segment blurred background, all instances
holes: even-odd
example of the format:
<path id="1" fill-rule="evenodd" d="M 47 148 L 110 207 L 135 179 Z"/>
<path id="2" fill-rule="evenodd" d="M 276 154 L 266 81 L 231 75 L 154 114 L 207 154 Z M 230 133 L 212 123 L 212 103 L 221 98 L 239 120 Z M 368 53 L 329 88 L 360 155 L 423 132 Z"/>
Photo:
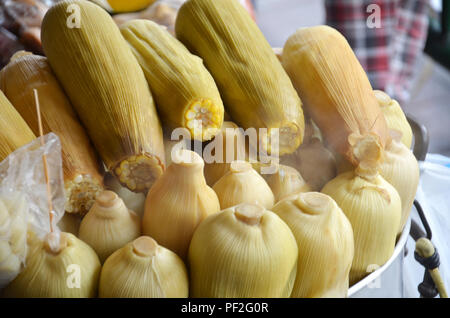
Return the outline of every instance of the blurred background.
<path id="1" fill-rule="evenodd" d="M 404 93 L 393 94 L 400 100 L 405 112 L 414 116 L 427 127 L 430 135 L 430 143 L 429 152 L 450 156 L 450 70 L 450 38 L 448 30 L 450 25 L 449 0 L 433 0 L 431 1 L 404 1 L 416 6 L 418 3 L 425 6 L 427 24 L 425 37 L 423 41 L 424 48 L 418 48 L 418 53 L 411 66 L 412 70 L 410 76 L 408 87 Z M 329 18 L 328 23 L 334 26 L 341 24 L 345 32 L 349 30 L 345 25 L 351 23 L 355 26 L 354 16 L 348 13 L 349 7 L 345 4 L 361 2 L 365 6 L 372 4 L 379 4 L 382 10 L 382 16 L 384 18 L 383 5 L 400 6 L 400 0 L 384 1 L 346 1 L 334 0 L 330 1 L 320 0 L 253 0 L 257 22 L 270 43 L 273 47 L 282 47 L 289 36 L 299 27 L 312 26 L 327 23 L 327 7 L 331 10 L 337 10 L 328 15 L 339 15 L 340 4 L 343 11 L 347 10 L 348 19 L 343 18 L 336 22 Z M 364 52 L 359 52 L 358 49 L 364 50 L 364 45 L 351 43 L 360 59 Z M 350 31 L 363 33 L 367 30 L 367 26 L 355 27 Z M 391 45 L 397 45 L 401 41 L 391 38 Z M 363 64 L 367 72 L 368 65 Z M 375 87 L 373 78 L 372 83 Z"/>

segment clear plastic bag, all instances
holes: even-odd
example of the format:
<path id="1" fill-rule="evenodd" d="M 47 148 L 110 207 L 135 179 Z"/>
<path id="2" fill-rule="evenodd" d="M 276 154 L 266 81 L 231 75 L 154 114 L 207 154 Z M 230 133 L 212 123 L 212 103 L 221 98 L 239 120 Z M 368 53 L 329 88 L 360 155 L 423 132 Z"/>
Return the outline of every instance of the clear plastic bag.
<path id="1" fill-rule="evenodd" d="M 43 155 L 46 155 L 48 166 L 48 172 L 51 188 L 51 198 L 53 206 L 53 229 L 57 234 L 59 230 L 56 225 L 63 215 L 65 199 L 62 167 L 61 146 L 59 139 L 54 133 L 44 136 L 45 143 L 43 147 L 39 138 L 15 151 L 0 163 L 0 288 L 4 287 L 18 275 L 25 264 L 27 241 L 27 231 L 31 229 L 40 239 L 50 232 L 50 223 L 47 188 L 43 160 Z"/>

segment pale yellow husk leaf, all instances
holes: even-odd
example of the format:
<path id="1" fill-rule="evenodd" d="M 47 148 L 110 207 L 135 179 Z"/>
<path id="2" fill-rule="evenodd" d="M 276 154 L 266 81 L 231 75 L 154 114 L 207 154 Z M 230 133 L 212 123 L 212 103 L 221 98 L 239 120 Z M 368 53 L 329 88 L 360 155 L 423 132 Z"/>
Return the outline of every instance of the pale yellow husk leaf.
<path id="1" fill-rule="evenodd" d="M 189 291 L 188 273 L 182 260 L 173 252 L 157 244 L 154 240 L 149 237 L 141 236 L 141 237 L 127 244 L 115 252 L 108 258 L 103 266 L 100 278 L 99 293 L 99 297 L 114 298 L 187 298 Z"/>
<path id="2" fill-rule="evenodd" d="M 208 217 L 202 222 L 194 234 L 189 251 L 190 278 L 191 286 L 191 297 L 261 298 L 270 297 L 289 297 L 293 287 L 296 275 L 298 248 L 294 237 L 288 226 L 274 213 L 255 205 L 247 204 L 242 204 Z"/>
<path id="3" fill-rule="evenodd" d="M 220 203 L 221 209 L 225 209 L 241 203 L 246 203 L 259 204 L 269 210 L 274 205 L 275 199 L 273 192 L 265 180 L 257 171 L 253 169 L 250 163 L 243 161 L 233 161 L 230 165 L 230 170 L 214 184 L 213 188 L 216 193 Z"/>
<path id="4" fill-rule="evenodd" d="M 363 177 L 353 170 L 339 175 L 324 186 L 322 192 L 332 197 L 350 221 L 354 232 L 355 248 L 355 253 L 350 274 L 350 284 L 353 285 L 371 272 L 381 266 L 391 257 L 395 247 L 396 239 L 401 217 L 401 199 L 396 189 L 377 173 Z"/>
<path id="5" fill-rule="evenodd" d="M 113 191 L 104 191 L 98 195 L 96 201 L 90 210 L 81 222 L 79 230 L 79 237 L 93 248 L 96 252 L 102 264 L 107 257 L 117 250 L 138 237 L 141 233 L 141 223 L 138 215 L 126 207 L 122 199 L 117 196 Z"/>
<path id="6" fill-rule="evenodd" d="M 188 150 L 181 150 L 163 175 L 156 182 L 147 195 L 143 220 L 143 233 L 153 238 L 161 245 L 177 253 L 182 259 L 186 259 L 190 242 L 193 234 L 198 225 L 208 216 L 220 211 L 220 205 L 216 194 L 213 189 L 207 185 L 203 174 L 203 169 L 204 165 L 203 160 L 198 154 Z"/>
<path id="7" fill-rule="evenodd" d="M 85 243 L 71 234 L 62 232 L 61 234 L 61 246 L 59 251 L 54 252 L 50 249 L 45 237 L 43 241 L 33 234 L 29 234 L 28 245 L 28 253 L 26 261 L 26 266 L 13 282 L 10 283 L 3 291 L 3 296 L 8 297 L 43 298 L 76 298 L 95 297 L 97 293 L 98 282 L 101 266 L 98 258 L 93 249 Z"/>
<path id="8" fill-rule="evenodd" d="M 294 195 L 276 204 L 272 210 L 285 221 L 292 231 L 299 247 L 299 253 L 296 279 L 291 297 L 311 298 L 324 297 L 346 297 L 348 292 L 350 270 L 354 254 L 354 243 L 353 232 L 350 222 L 332 198 L 324 194 L 316 192 L 307 192 Z"/>

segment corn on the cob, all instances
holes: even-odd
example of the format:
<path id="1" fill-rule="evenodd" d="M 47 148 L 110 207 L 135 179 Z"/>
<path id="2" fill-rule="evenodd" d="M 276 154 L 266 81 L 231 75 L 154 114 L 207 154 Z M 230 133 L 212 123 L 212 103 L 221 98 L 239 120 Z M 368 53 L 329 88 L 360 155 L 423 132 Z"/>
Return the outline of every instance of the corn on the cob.
<path id="1" fill-rule="evenodd" d="M 233 161 L 230 165 L 229 171 L 214 184 L 213 189 L 216 193 L 219 200 L 221 209 L 225 209 L 236 205 L 242 203 L 258 204 L 267 209 L 269 209 L 274 205 L 275 199 L 272 190 L 262 176 L 255 171 L 250 163 L 243 161 Z"/>
<path id="2" fill-rule="evenodd" d="M 122 184 L 135 192 L 145 192 L 162 173 L 164 166 L 164 152 L 162 131 L 150 91 L 141 68 L 111 17 L 102 9 L 96 5 L 87 1 L 73 0 L 66 0 L 57 3 L 47 13 L 42 24 L 42 43 L 50 65 L 61 83 L 99 153 L 109 170 L 114 172 Z M 79 10 L 80 27 L 70 27 L 66 24 L 69 17 L 68 9 L 69 5 L 76 5 Z"/>
<path id="3" fill-rule="evenodd" d="M 0 162 L 10 155 L 15 150 L 31 142 L 36 138 L 31 129 L 10 102 L 2 91 L 0 89 Z"/>
<path id="4" fill-rule="evenodd" d="M 151 238 L 147 236 L 142 236 L 134 240 L 115 252 L 108 258 L 103 266 L 100 278 L 99 291 L 99 297 L 142 298 L 187 298 L 189 292 L 187 271 L 184 263 L 175 253 L 159 245 Z"/>
<path id="5" fill-rule="evenodd" d="M 41 298 L 74 298 L 95 297 L 97 292 L 98 282 L 101 266 L 97 256 L 91 247 L 71 234 L 62 232 L 60 235 L 60 244 L 58 248 L 52 247 L 52 243 L 55 239 L 55 233 L 50 233 L 42 240 L 36 237 L 33 233 L 29 233 L 28 244 L 28 253 L 26 261 L 26 266 L 20 274 L 3 290 L 3 296 L 10 297 Z"/>
<path id="6" fill-rule="evenodd" d="M 219 201 L 214 191 L 206 183 L 203 173 L 204 164 L 202 158 L 194 152 L 187 150 L 180 150 L 172 159 L 173 161 L 166 171 L 156 182 L 147 195 L 143 220 L 143 233 L 155 239 L 161 245 L 177 253 L 182 259 L 186 259 L 190 242 L 193 234 L 199 223 L 209 215 L 216 213 L 220 211 Z"/>
<path id="7" fill-rule="evenodd" d="M 161 26 L 149 20 L 131 20 L 120 27 L 122 34 L 129 44 L 143 70 L 155 100 L 162 122 L 168 127 L 174 128 L 183 127 L 190 131 L 192 138 L 203 141 L 209 140 L 218 133 L 223 122 L 224 110 L 220 94 L 214 80 L 199 57 L 193 55 L 175 38 Z"/>
<path id="8" fill-rule="evenodd" d="M 104 191 L 98 195 L 96 201 L 81 223 L 79 230 L 79 238 L 90 245 L 96 252 L 99 258 L 102 263 L 114 252 L 139 236 L 141 232 L 141 226 L 139 217 L 132 211 L 127 208 L 122 200 L 113 191 Z"/>
<path id="9" fill-rule="evenodd" d="M 45 57 L 34 55 L 24 52 L 18 52 L 12 58 L 10 63 L 0 71 L 0 88 L 5 94 L 36 135 L 40 134 L 38 120 L 35 109 L 35 103 L 33 89 L 38 90 L 44 133 L 55 132 L 61 140 L 66 199 L 65 210 L 70 213 L 78 213 L 84 215 L 91 208 L 96 196 L 102 188 L 102 179 L 103 167 L 90 141 L 62 89 L 52 72 Z"/>
<path id="10" fill-rule="evenodd" d="M 296 280 L 291 297 L 346 297 L 349 285 L 349 275 L 354 253 L 354 244 L 353 231 L 349 220 L 331 197 L 317 192 L 299 193 L 280 202 L 271 209 L 290 227 L 296 239 L 299 249 L 298 263 Z"/>
<path id="11" fill-rule="evenodd" d="M 235 298 L 248 297 L 289 297 L 295 281 L 298 249 L 295 239 L 290 229 L 276 214 L 257 205 L 249 204 L 241 204 L 209 217 L 202 222 L 194 234 L 189 251 L 189 256 L 191 292 L 191 297 L 231 297 Z"/>
<path id="12" fill-rule="evenodd" d="M 288 39 L 283 49 L 282 62 L 305 105 L 307 111 L 324 135 L 327 142 L 338 152 L 342 154 L 356 166 L 358 163 L 352 150 L 352 141 L 348 138 L 362 142 L 371 135 L 377 136 L 377 140 L 383 147 L 389 138 L 386 122 L 374 95 L 368 78 L 347 41 L 339 32 L 329 26 L 317 26 L 300 29 Z"/>
<path id="13" fill-rule="evenodd" d="M 377 99 L 385 118 L 387 125 L 390 130 L 396 130 L 402 133 L 401 140 L 405 146 L 409 149 L 412 143 L 412 130 L 404 113 L 401 107 L 397 101 L 392 99 L 384 92 L 379 90 L 375 90 L 374 93 Z"/>
<path id="14" fill-rule="evenodd" d="M 267 137 L 278 130 L 279 136 L 279 154 L 292 153 L 302 142 L 304 130 L 304 119 L 300 100 L 288 77 L 270 46 L 255 23 L 238 1 L 220 0 L 187 0 L 180 9 L 176 21 L 176 35 L 193 53 L 200 56 L 216 81 L 223 98 L 228 113 L 237 124 L 244 128 L 267 128 L 267 135 L 261 130 L 258 135 L 262 146 L 268 153 L 277 152 L 272 147 L 277 142 Z"/>

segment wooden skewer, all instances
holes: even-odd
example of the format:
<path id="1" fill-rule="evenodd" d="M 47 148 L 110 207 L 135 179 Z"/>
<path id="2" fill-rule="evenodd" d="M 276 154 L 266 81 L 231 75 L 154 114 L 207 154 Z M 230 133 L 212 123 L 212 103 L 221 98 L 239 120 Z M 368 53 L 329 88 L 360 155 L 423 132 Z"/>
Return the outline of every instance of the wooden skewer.
<path id="1" fill-rule="evenodd" d="M 51 234 L 53 231 L 53 207 L 51 195 L 51 189 L 49 176 L 48 169 L 47 156 L 46 158 L 45 152 L 42 157 L 46 182 L 47 190 L 47 198 L 49 211 L 50 229 Z M 43 130 L 42 122 L 41 117 L 40 106 L 39 102 L 38 93 L 36 89 L 33 89 L 34 95 L 37 114 L 39 127 L 39 131 L 41 144 L 43 146 L 45 146 Z"/>

